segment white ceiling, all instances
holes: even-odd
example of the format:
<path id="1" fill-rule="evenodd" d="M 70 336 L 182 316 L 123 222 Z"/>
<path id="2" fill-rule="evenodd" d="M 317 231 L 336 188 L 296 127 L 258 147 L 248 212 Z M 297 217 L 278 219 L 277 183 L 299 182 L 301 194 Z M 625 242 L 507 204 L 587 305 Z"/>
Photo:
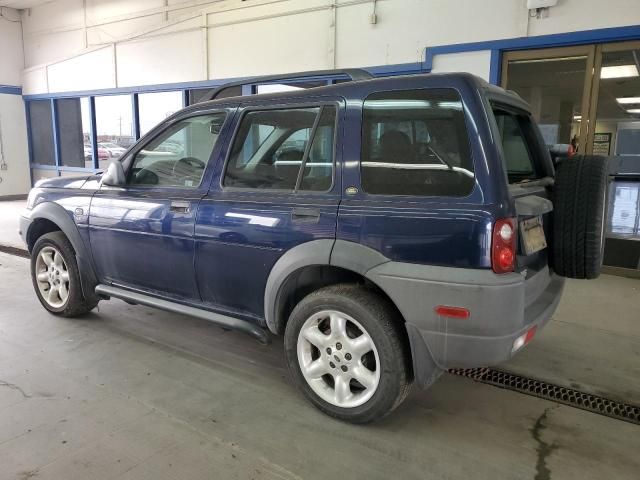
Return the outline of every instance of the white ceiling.
<path id="1" fill-rule="evenodd" d="M 17 9 L 24 9 L 33 7 L 47 3 L 49 3 L 54 0 L 0 0 L 0 7 L 7 7 Z"/>

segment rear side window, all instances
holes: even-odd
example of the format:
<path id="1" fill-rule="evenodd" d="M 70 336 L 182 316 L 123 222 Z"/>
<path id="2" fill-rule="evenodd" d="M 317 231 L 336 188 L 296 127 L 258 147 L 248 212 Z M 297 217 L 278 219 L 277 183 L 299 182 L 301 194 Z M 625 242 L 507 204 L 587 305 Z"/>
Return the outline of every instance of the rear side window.
<path id="1" fill-rule="evenodd" d="M 454 89 L 423 89 L 374 93 L 364 101 L 361 166 L 362 187 L 367 193 L 374 194 L 425 196 L 467 196 L 475 184 L 473 166 L 461 98 Z"/>
<path id="2" fill-rule="evenodd" d="M 504 110 L 497 108 L 493 110 L 501 140 L 504 157 L 509 183 L 514 183 L 539 178 L 538 174 L 535 167 L 535 160 L 530 147 L 530 142 L 526 139 L 531 138 L 531 121 L 526 115 L 520 115 Z"/>
<path id="3" fill-rule="evenodd" d="M 243 117 L 231 150 L 223 182 L 224 187 L 246 188 L 268 190 L 309 191 L 327 191 L 332 185 L 334 162 L 334 141 L 336 110 L 334 106 L 258 111 L 251 111 Z"/>

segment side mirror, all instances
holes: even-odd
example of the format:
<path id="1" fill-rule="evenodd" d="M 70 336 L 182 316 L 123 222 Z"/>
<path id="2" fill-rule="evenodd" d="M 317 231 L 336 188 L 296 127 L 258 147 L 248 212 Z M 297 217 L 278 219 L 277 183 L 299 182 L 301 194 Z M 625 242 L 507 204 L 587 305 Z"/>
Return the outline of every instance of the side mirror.
<path id="1" fill-rule="evenodd" d="M 121 161 L 112 161 L 109 165 L 106 171 L 102 176 L 101 184 L 109 186 L 120 186 L 126 184 L 126 179 L 124 170 Z"/>

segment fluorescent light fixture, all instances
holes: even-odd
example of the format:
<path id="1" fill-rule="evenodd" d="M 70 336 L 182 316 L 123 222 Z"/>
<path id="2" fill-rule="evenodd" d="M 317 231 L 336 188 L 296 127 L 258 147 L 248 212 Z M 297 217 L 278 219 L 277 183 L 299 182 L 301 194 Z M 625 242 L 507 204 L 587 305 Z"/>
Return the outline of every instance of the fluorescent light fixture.
<path id="1" fill-rule="evenodd" d="M 640 97 L 619 97 L 621 98 L 616 98 L 616 101 L 620 104 L 640 104 Z"/>
<path id="2" fill-rule="evenodd" d="M 636 108 L 632 109 L 628 109 L 627 112 L 631 114 L 640 114 L 640 108 Z"/>
<path id="3" fill-rule="evenodd" d="M 610 66 L 601 68 L 601 79 L 610 79 L 619 78 L 636 77 L 639 75 L 637 67 L 633 63 L 628 65 Z"/>
<path id="4" fill-rule="evenodd" d="M 574 115 L 573 118 L 574 121 L 581 121 L 582 117 L 581 115 Z"/>

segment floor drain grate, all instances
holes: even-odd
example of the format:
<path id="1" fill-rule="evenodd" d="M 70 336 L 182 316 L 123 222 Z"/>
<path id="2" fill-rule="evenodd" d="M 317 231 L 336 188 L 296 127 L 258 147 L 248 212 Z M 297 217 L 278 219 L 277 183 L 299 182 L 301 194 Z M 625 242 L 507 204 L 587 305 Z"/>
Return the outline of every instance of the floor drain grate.
<path id="1" fill-rule="evenodd" d="M 640 407 L 619 402 L 573 389 L 564 387 L 527 377 L 488 368 L 476 368 L 474 369 L 451 369 L 449 373 L 470 378 L 474 380 L 561 403 L 578 408 L 636 424 L 640 424 Z"/>

